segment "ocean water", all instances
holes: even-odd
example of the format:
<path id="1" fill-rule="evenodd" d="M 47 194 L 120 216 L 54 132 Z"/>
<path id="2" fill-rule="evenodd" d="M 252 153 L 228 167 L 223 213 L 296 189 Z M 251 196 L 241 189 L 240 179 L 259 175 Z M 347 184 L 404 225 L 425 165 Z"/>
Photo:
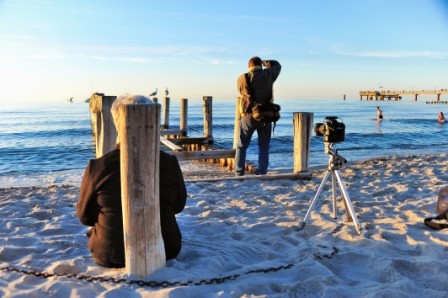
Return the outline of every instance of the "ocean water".
<path id="1" fill-rule="evenodd" d="M 448 113 L 448 105 L 436 104 L 425 104 L 425 100 L 377 101 L 367 101 L 334 99 L 336 100 L 276 100 L 282 107 L 281 118 L 277 125 L 271 142 L 270 169 L 293 168 L 293 112 L 314 112 L 314 123 L 322 122 L 326 116 L 337 116 L 345 125 L 345 141 L 335 144 L 333 148 L 350 162 L 382 156 L 440 153 L 447 153 L 448 124 L 438 124 L 437 117 L 439 110 Z M 88 104 L 81 102 L 56 104 L 13 105 L 0 107 L 0 186 L 15 186 L 37 177 L 44 184 L 78 181 L 89 159 L 94 158 L 94 148 Z M 213 134 L 216 148 L 232 148 L 234 127 L 235 99 L 213 101 Z M 203 136 L 203 123 L 202 100 L 190 100 L 188 104 L 188 136 L 199 137 Z M 328 161 L 328 155 L 324 155 L 324 140 L 312 133 L 310 165 L 323 164 Z M 170 117 L 170 128 L 176 129 L 179 125 L 179 101 L 171 98 Z M 250 161 L 257 162 L 257 138 L 255 133 L 246 158 Z M 377 122 L 375 106 L 380 106 L 383 111 L 384 120 Z"/>

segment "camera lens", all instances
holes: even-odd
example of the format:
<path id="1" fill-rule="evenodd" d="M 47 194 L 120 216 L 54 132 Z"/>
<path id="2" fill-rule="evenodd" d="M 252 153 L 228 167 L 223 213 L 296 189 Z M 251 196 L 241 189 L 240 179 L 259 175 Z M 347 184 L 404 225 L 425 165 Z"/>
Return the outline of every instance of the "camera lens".
<path id="1" fill-rule="evenodd" d="M 324 135 L 326 130 L 326 126 L 322 123 L 316 123 L 314 129 L 315 134 L 318 136 L 322 136 Z"/>

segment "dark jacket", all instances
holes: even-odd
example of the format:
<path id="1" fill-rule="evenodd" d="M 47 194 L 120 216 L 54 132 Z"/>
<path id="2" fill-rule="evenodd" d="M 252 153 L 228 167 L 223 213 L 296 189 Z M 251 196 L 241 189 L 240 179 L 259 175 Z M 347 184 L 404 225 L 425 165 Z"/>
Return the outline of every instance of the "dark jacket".
<path id="1" fill-rule="evenodd" d="M 121 200 L 120 165 L 120 152 L 118 148 L 98 158 L 90 160 L 83 177 L 80 192 L 80 196 L 77 206 L 77 214 L 82 224 L 92 227 L 88 233 L 89 239 L 88 246 L 91 251 L 96 262 L 107 267 L 125 267 L 124 247 L 123 224 Z M 187 194 L 183 176 L 177 158 L 161 151 L 160 156 L 160 209 L 161 229 L 165 247 L 166 259 L 171 259 L 177 256 L 181 248 L 181 233 L 176 221 L 175 214 L 180 213 L 185 207 Z"/>
<path id="2" fill-rule="evenodd" d="M 264 68 L 257 66 L 251 67 L 248 72 L 252 91 L 252 96 L 249 90 L 249 86 L 245 74 L 239 75 L 237 82 L 237 88 L 241 97 L 240 110 L 241 115 L 250 114 L 251 102 L 262 103 L 266 103 L 273 102 L 273 85 L 279 75 L 281 70 L 281 66 L 279 62 L 275 60 L 264 61 L 264 65 L 270 66 Z"/>

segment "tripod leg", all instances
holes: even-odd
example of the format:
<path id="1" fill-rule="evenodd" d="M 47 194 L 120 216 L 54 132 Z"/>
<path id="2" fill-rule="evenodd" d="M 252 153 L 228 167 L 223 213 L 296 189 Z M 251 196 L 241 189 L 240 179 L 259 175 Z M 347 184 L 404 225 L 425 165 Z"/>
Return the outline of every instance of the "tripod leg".
<path id="1" fill-rule="evenodd" d="M 354 208 L 351 201 L 349 197 L 349 195 L 345 186 L 345 183 L 341 175 L 339 170 L 336 170 L 335 173 L 342 193 L 345 201 L 346 207 L 351 216 L 358 234 L 362 235 L 362 229 L 358 220 L 355 213 Z"/>
<path id="2" fill-rule="evenodd" d="M 332 201 L 333 209 L 333 218 L 336 219 L 337 219 L 336 199 L 336 177 L 334 171 L 332 171 L 332 187 L 333 203 Z"/>
<path id="3" fill-rule="evenodd" d="M 320 195 L 327 180 L 330 174 L 330 171 L 328 170 L 325 175 L 315 195 L 307 212 L 303 221 L 305 224 L 308 219 L 313 208 L 317 200 Z"/>

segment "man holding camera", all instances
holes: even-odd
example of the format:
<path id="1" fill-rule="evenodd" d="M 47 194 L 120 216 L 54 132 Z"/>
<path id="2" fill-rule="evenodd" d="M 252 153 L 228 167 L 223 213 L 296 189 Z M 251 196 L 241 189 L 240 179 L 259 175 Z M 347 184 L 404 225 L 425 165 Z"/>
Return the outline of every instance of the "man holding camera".
<path id="1" fill-rule="evenodd" d="M 245 170 L 246 152 L 255 129 L 258 135 L 258 145 L 259 151 L 257 175 L 266 175 L 269 162 L 269 146 L 271 138 L 271 132 L 272 126 L 271 122 L 256 121 L 252 116 L 252 109 L 255 103 L 273 103 L 273 85 L 280 73 L 281 69 L 280 63 L 275 60 L 267 60 L 263 61 L 258 57 L 255 56 L 250 59 L 248 63 L 249 68 L 248 72 L 239 76 L 237 82 L 237 86 L 241 99 L 239 110 L 241 115 L 239 127 L 239 137 L 235 157 L 235 176 L 244 176 Z"/>

